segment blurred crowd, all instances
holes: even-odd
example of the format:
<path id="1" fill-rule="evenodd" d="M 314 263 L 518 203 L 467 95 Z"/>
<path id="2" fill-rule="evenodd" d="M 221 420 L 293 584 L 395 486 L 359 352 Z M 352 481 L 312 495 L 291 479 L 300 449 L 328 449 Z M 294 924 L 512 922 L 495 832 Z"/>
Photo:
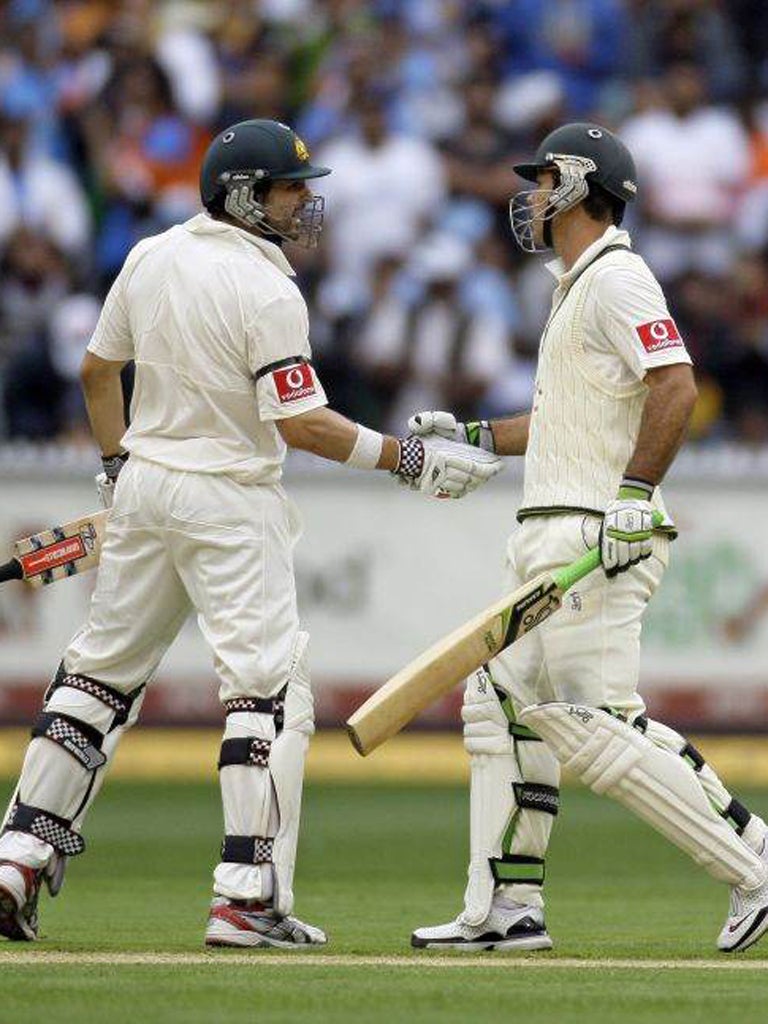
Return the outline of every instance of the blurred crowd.
<path id="1" fill-rule="evenodd" d="M 528 408 L 537 346 L 553 283 L 539 258 L 519 254 L 509 232 L 506 205 L 521 183 L 511 165 L 530 156 L 544 134 L 565 119 L 593 119 L 621 132 L 638 163 L 640 196 L 627 219 L 635 241 L 665 286 L 672 310 L 696 361 L 701 395 L 694 428 L 698 439 L 768 442 L 768 5 L 762 0 L 275 0 L 6 0 L 0 17 L 0 439 L 78 439 L 87 436 L 77 370 L 105 294 L 132 244 L 198 212 L 197 169 L 207 143 L 222 126 L 249 117 L 279 118 L 297 127 L 316 161 L 334 169 L 317 187 L 326 195 L 326 228 L 320 249 L 289 251 L 311 310 L 312 342 L 319 370 L 335 407 L 365 422 L 402 431 L 404 416 L 418 408 L 451 408 L 462 414 L 492 416 Z"/>

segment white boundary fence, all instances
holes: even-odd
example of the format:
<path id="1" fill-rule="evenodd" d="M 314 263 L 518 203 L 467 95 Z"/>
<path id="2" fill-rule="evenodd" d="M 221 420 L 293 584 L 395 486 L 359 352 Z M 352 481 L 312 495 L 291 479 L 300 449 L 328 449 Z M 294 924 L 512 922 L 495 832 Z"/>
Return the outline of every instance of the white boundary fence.
<path id="1" fill-rule="evenodd" d="M 295 555 L 302 613 L 312 637 L 312 666 L 321 720 L 338 721 L 367 688 L 372 688 L 435 639 L 497 596 L 506 537 L 514 527 L 520 489 L 515 466 L 485 490 L 461 502 L 433 502 L 406 491 L 382 476 L 335 469 L 321 472 L 300 461 L 292 466 L 285 485 L 304 515 L 305 533 Z M 725 617 L 741 610 L 768 581 L 768 546 L 764 541 L 768 519 L 768 456 L 725 451 L 688 455 L 664 490 L 681 532 L 665 582 L 649 608 L 644 646 L 643 689 L 652 711 L 689 727 L 768 729 L 768 612 L 740 642 L 729 639 L 722 627 Z M 93 576 L 65 581 L 36 592 L 14 582 L 0 587 L 0 721 L 24 720 L 39 702 L 42 689 L 57 663 L 62 647 L 84 618 Z M 22 457 L 6 448 L 0 459 L 0 547 L 5 548 L 13 538 L 79 515 L 97 506 L 85 456 L 63 461 L 60 453 Z M 165 661 L 148 699 L 145 720 L 214 721 L 219 719 L 211 661 L 194 622 L 189 623 Z M 458 693 L 427 717 L 434 722 L 454 721 Z"/>

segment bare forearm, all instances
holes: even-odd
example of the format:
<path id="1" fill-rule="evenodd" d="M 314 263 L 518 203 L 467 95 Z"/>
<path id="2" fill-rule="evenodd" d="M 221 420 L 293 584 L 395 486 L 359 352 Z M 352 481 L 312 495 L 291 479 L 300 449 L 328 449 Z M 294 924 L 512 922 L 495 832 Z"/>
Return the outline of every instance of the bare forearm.
<path id="1" fill-rule="evenodd" d="M 646 399 L 635 449 L 626 469 L 626 476 L 657 484 L 663 479 L 685 437 L 696 399 L 696 390 L 691 373 L 664 378 L 650 388 Z"/>
<path id="2" fill-rule="evenodd" d="M 103 455 L 113 455 L 121 451 L 121 439 L 126 430 L 121 379 L 119 374 L 115 376 L 83 379 L 83 390 L 89 418 L 93 435 Z"/>
<path id="3" fill-rule="evenodd" d="M 491 427 L 494 439 L 496 453 L 500 455 L 524 455 L 527 449 L 530 421 L 530 413 L 517 416 L 491 421 Z"/>
<path id="4" fill-rule="evenodd" d="M 323 458 L 342 463 L 348 460 L 357 439 L 358 428 L 356 424 L 333 410 L 324 407 L 296 417 L 278 421 L 278 428 L 286 443 L 291 447 L 310 452 Z M 377 469 L 394 470 L 399 462 L 399 448 L 397 440 L 390 436 L 385 436 Z"/>

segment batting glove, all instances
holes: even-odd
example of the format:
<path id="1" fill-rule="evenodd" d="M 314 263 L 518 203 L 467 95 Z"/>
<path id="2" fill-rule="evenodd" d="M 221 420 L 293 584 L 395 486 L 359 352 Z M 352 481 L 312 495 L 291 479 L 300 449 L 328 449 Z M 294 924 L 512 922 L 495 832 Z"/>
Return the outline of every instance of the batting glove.
<path id="1" fill-rule="evenodd" d="M 490 453 L 434 435 L 422 437 L 410 437 L 399 440 L 400 458 L 395 474 L 410 487 L 432 497 L 457 499 L 464 496 L 492 478 L 504 467 L 502 461 Z"/>
<path id="2" fill-rule="evenodd" d="M 652 554 L 653 536 L 653 508 L 650 502 L 654 487 L 642 481 L 624 479 L 619 489 L 618 497 L 607 506 L 600 532 L 599 544 L 603 569 L 609 578 L 627 570 Z"/>
<path id="3" fill-rule="evenodd" d="M 483 420 L 464 423 L 457 420 L 452 413 L 443 411 L 422 411 L 412 416 L 408 421 L 408 429 L 411 434 L 421 437 L 436 435 L 455 442 L 478 448 L 495 455 L 495 445 L 494 436 L 489 421 Z"/>
<path id="4" fill-rule="evenodd" d="M 102 504 L 105 509 L 110 509 L 113 505 L 115 485 L 120 472 L 129 456 L 128 452 L 123 452 L 110 456 L 102 456 L 103 471 L 95 476 L 95 480 L 97 491 Z"/>

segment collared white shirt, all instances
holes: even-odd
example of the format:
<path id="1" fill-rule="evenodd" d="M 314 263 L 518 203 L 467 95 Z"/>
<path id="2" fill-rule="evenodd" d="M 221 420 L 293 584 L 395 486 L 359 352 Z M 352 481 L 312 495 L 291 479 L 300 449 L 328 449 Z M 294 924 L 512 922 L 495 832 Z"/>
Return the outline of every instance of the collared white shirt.
<path id="1" fill-rule="evenodd" d="M 202 213 L 160 235 L 143 240 L 131 251 L 105 302 L 88 350 L 103 358 L 118 361 L 136 359 L 136 375 L 130 426 L 122 441 L 130 453 L 173 469 L 229 475 L 243 482 L 271 483 L 279 480 L 286 449 L 274 422 L 326 404 L 325 393 L 311 366 L 307 307 L 294 281 L 291 265 L 277 245 Z"/>
<path id="2" fill-rule="evenodd" d="M 609 257 L 596 263 L 590 288 L 585 301 L 583 323 L 585 328 L 584 343 L 585 352 L 601 376 L 613 385 L 627 385 L 643 378 L 650 368 L 677 363 L 692 362 L 670 313 L 660 285 L 643 259 L 635 253 L 635 258 L 618 261 Z M 553 300 L 553 309 L 583 270 L 609 245 L 631 246 L 630 235 L 611 224 L 601 237 L 584 250 L 568 272 L 559 258 L 545 264 L 558 283 Z"/>

